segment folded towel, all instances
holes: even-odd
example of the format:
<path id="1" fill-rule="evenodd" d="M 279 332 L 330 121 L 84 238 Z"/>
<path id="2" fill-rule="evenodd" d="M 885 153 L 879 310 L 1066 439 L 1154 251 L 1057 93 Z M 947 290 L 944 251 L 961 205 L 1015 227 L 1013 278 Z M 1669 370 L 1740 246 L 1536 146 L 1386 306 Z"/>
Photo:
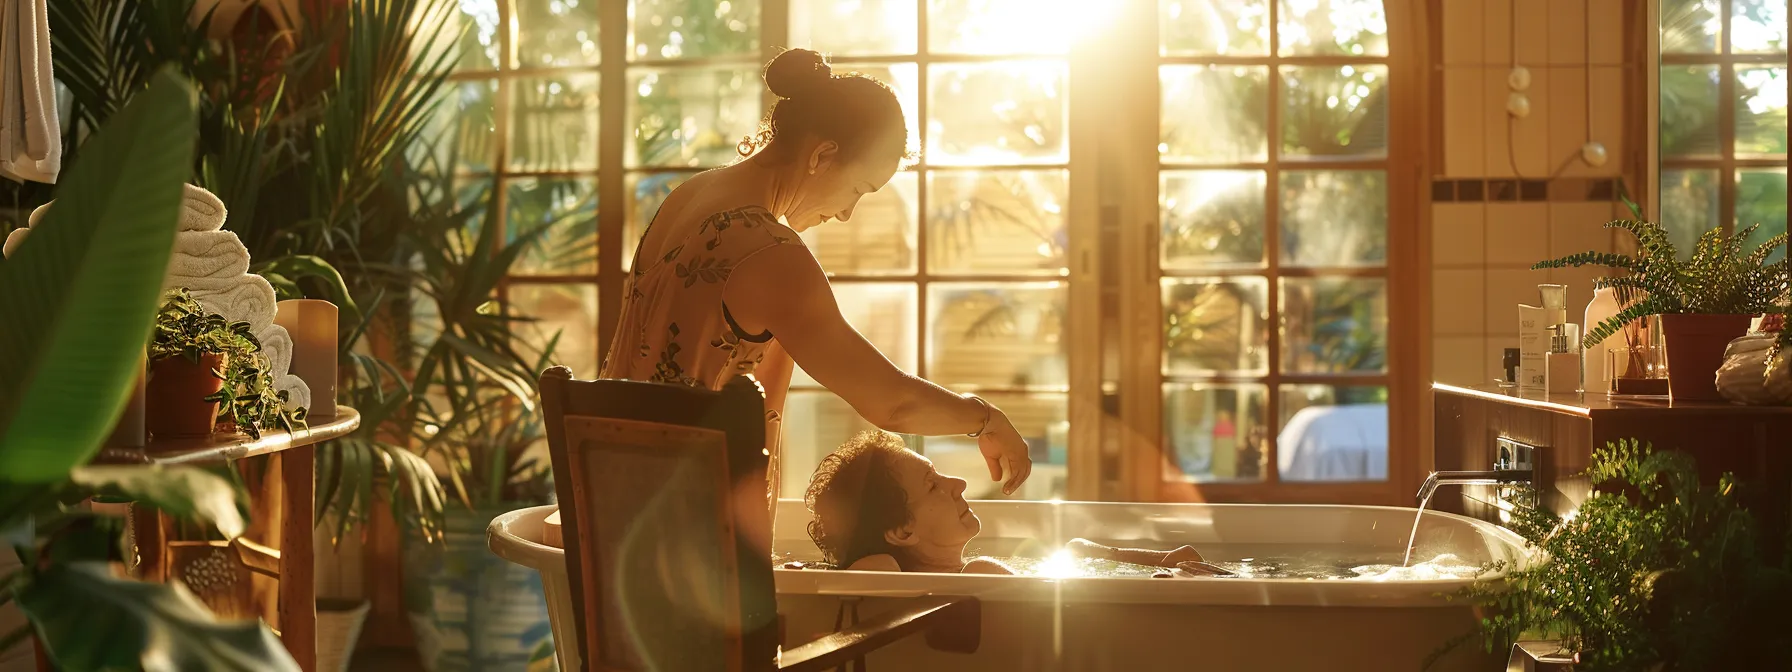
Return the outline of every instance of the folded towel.
<path id="1" fill-rule="evenodd" d="M 52 69 L 51 45 L 45 0 L 25 0 L 21 2 L 6 2 L 0 9 L 0 174 L 17 179 L 54 183 L 60 171 L 61 140 Z"/>
<path id="2" fill-rule="evenodd" d="M 207 190 L 200 187 L 189 184 L 184 186 L 185 192 L 179 227 L 180 231 L 191 232 L 219 231 L 227 218 L 227 210 L 219 198 Z"/>
<path id="3" fill-rule="evenodd" d="M 260 333 L 273 323 L 276 303 L 275 293 L 268 281 L 258 275 L 248 274 L 225 279 L 209 278 L 186 279 L 172 286 L 188 287 L 192 296 L 207 310 L 220 315 L 231 321 L 245 321 L 250 323 L 252 333 Z"/>
<path id="4" fill-rule="evenodd" d="M 296 375 L 289 374 L 277 377 L 274 387 L 277 392 L 287 392 L 288 396 L 285 407 L 288 411 L 295 411 L 299 408 L 310 408 L 312 403 L 310 390 L 305 382 Z"/>
<path id="5" fill-rule="evenodd" d="M 289 373 L 293 346 L 289 333 L 280 325 L 271 325 L 256 335 L 262 347 L 262 351 L 269 363 L 268 374 L 277 379 Z"/>
<path id="6" fill-rule="evenodd" d="M 9 233 L 5 239 L 3 248 L 0 248 L 0 256 L 10 257 L 29 232 L 28 228 L 19 228 Z"/>
<path id="7" fill-rule="evenodd" d="M 174 250 L 164 284 L 169 286 L 180 284 L 182 279 L 212 278 L 221 279 L 238 277 L 247 273 L 250 259 L 247 249 L 232 231 L 185 231 L 175 234 Z"/>

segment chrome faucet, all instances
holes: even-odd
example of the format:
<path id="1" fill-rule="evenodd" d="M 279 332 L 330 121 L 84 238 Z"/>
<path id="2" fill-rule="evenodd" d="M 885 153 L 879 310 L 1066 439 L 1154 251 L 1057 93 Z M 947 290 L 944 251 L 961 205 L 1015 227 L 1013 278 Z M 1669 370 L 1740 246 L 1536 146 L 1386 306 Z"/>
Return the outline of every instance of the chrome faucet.
<path id="1" fill-rule="evenodd" d="M 1496 485 L 1522 483 L 1530 484 L 1535 482 L 1534 459 L 1536 448 L 1505 437 L 1496 439 L 1497 455 L 1493 469 L 1480 471 L 1450 471 L 1432 472 L 1422 484 L 1417 497 L 1421 507 L 1428 502 L 1438 487 L 1446 485 Z"/>

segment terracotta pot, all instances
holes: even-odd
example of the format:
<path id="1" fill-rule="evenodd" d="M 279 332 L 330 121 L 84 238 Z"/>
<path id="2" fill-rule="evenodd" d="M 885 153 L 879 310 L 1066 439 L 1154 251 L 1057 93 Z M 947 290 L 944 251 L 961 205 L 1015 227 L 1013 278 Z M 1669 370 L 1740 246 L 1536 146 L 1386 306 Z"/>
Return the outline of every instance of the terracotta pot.
<path id="1" fill-rule="evenodd" d="M 164 438 L 199 437 L 209 436 L 213 432 L 219 408 L 218 402 L 204 401 L 205 397 L 215 394 L 222 388 L 223 380 L 212 372 L 223 370 L 227 358 L 220 354 L 202 355 L 197 364 L 178 356 L 151 361 L 146 393 L 146 427 L 153 436 Z"/>
<path id="2" fill-rule="evenodd" d="M 1754 315 L 1693 314 L 1677 315 L 1661 315 L 1667 352 L 1670 393 L 1674 401 L 1713 402 L 1725 401 L 1716 388 L 1716 372 L 1722 364 L 1725 349 L 1731 341 L 1745 334 Z"/>

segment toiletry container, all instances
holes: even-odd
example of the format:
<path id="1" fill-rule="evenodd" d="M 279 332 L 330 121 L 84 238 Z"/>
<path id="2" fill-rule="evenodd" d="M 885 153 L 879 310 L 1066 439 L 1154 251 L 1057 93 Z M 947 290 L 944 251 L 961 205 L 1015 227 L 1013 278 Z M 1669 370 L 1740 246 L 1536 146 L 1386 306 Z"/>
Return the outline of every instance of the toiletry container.
<path id="1" fill-rule="evenodd" d="M 1615 332 L 1584 351 L 1582 372 L 1583 386 L 1590 383 L 1596 391 L 1605 391 L 1609 389 L 1609 378 L 1607 356 L 1609 346 L 1622 343 L 1622 336 Z M 1609 287 L 1595 290 L 1593 298 L 1586 308 L 1581 325 L 1584 331 L 1590 331 L 1622 310 L 1616 298 L 1616 289 Z"/>
<path id="2" fill-rule="evenodd" d="M 1549 394 L 1572 394 L 1582 391 L 1582 369 L 1579 325 L 1568 323 L 1551 325 L 1548 329 L 1549 333 L 1549 349 L 1545 356 L 1545 364 L 1547 380 L 1546 385 Z"/>

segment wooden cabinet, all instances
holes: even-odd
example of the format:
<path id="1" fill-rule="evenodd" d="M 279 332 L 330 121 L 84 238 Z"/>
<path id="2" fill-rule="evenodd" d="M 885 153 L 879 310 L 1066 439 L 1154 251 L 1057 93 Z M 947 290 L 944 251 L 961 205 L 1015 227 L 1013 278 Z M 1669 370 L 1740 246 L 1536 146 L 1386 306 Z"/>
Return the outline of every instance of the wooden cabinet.
<path id="1" fill-rule="evenodd" d="M 1501 437 L 1537 447 L 1538 484 L 1545 504 L 1560 513 L 1576 507 L 1591 491 L 1583 476 L 1594 447 L 1627 438 L 1650 443 L 1658 450 L 1674 449 L 1691 454 L 1697 461 L 1703 479 L 1713 483 L 1721 472 L 1733 472 L 1744 485 L 1744 498 L 1768 531 L 1782 530 L 1792 503 L 1792 407 L 1753 407 L 1724 404 L 1678 404 L 1665 400 L 1627 400 L 1592 394 L 1518 396 L 1516 390 L 1493 388 L 1466 388 L 1437 384 L 1434 388 L 1435 470 L 1489 470 L 1496 459 L 1496 443 Z M 1500 512 L 1493 487 L 1469 486 L 1457 493 L 1439 492 L 1433 503 L 1439 509 L 1497 521 Z"/>

